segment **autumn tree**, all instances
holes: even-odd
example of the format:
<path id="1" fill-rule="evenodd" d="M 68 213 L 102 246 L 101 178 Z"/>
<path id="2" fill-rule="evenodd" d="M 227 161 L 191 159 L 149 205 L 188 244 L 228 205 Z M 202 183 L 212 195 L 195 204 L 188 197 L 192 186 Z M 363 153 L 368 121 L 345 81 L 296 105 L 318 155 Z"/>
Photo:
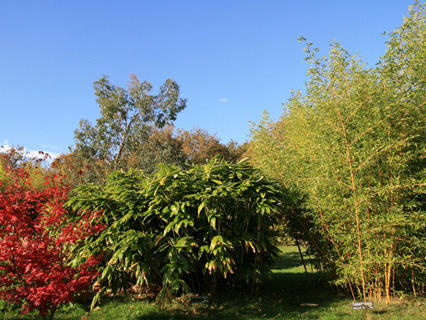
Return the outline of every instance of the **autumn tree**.
<path id="1" fill-rule="evenodd" d="M 11 147 L 4 150 L 4 151 L 0 153 L 0 163 L 1 167 L 5 168 L 8 166 L 11 168 L 15 168 L 19 167 L 19 164 L 27 160 L 25 157 L 23 150 L 24 150 L 23 147 Z"/>
<path id="2" fill-rule="evenodd" d="M 101 182 L 110 170 L 108 164 L 104 161 L 94 158 L 87 158 L 76 152 L 72 152 L 67 154 L 62 154 L 53 161 L 50 166 L 51 171 L 64 177 L 64 182 L 72 187 L 75 187 L 80 184 L 86 182 L 91 182 L 96 181 Z"/>
<path id="3" fill-rule="evenodd" d="M 31 176 L 24 168 L 20 167 L 14 169 L 9 166 L 5 171 L 11 182 L 3 186 L 0 180 L 0 299 L 21 306 L 21 312 L 26 313 L 34 310 L 38 310 L 43 319 L 53 319 L 54 313 L 60 305 L 74 300 L 78 294 L 89 288 L 98 275 L 96 269 L 92 267 L 100 261 L 101 256 L 91 256 L 74 267 L 67 263 L 74 257 L 69 253 L 72 247 L 89 236 L 102 231 L 103 227 L 97 223 L 99 219 L 100 212 L 88 212 L 83 215 L 79 213 L 74 213 L 81 221 L 75 222 L 70 218 L 70 214 L 65 210 L 63 205 L 66 200 L 69 189 L 63 182 L 62 177 L 39 174 L 45 185 L 44 190 L 40 191 L 33 186 L 34 172 Z"/>
<path id="4" fill-rule="evenodd" d="M 37 156 L 33 158 L 29 157 L 22 145 L 17 147 L 10 147 L 0 153 L 0 181 L 4 185 L 11 183 L 10 176 L 7 174 L 8 170 L 24 169 L 28 174 L 30 179 L 29 180 L 32 186 L 39 190 L 45 189 L 45 181 L 43 176 L 47 176 L 52 174 L 48 167 L 47 162 L 50 158 L 49 154 L 40 150 Z"/>
<path id="5" fill-rule="evenodd" d="M 218 156 L 228 161 L 235 162 L 240 159 L 245 150 L 245 145 L 238 145 L 235 141 L 231 140 L 227 145 L 221 143 L 219 138 L 215 135 L 210 134 L 207 130 L 196 128 L 189 131 L 187 130 L 181 130 L 178 132 L 177 139 L 182 145 L 183 152 L 185 153 L 188 162 L 194 164 L 202 164 L 215 157 Z"/>

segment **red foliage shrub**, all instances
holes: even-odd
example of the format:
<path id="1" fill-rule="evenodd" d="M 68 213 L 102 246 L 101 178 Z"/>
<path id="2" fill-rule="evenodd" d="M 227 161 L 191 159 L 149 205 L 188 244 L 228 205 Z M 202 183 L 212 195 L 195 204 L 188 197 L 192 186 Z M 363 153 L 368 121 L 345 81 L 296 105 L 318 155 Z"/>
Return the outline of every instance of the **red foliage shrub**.
<path id="1" fill-rule="evenodd" d="M 68 188 L 62 181 L 61 177 L 54 177 L 45 176 L 46 188 L 39 192 L 32 186 L 27 173 L 22 168 L 14 169 L 8 168 L 9 181 L 8 185 L 0 185 L 0 297 L 12 303 L 22 304 L 22 313 L 38 310 L 41 316 L 53 315 L 59 305 L 73 300 L 76 294 L 88 288 L 98 275 L 94 266 L 98 263 L 99 257 L 92 257 L 78 267 L 72 267 L 67 264 L 68 258 L 66 248 L 103 228 L 95 223 L 98 213 L 84 214 L 78 223 L 70 221 L 69 216 L 62 205 L 67 198 Z"/>

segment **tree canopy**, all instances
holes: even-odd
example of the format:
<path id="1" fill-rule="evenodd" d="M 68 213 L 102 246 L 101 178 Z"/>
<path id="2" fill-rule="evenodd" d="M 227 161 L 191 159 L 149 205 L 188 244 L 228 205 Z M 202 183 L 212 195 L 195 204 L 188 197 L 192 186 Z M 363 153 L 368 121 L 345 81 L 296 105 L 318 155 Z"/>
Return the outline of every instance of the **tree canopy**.
<path id="1" fill-rule="evenodd" d="M 126 167 L 126 162 L 129 155 L 134 155 L 148 139 L 153 130 L 162 128 L 167 124 L 171 124 L 176 118 L 178 113 L 186 107 L 186 100 L 179 97 L 179 86 L 174 80 L 168 79 L 160 88 L 157 94 L 151 94 L 152 86 L 148 81 L 141 82 L 135 75 L 131 75 L 131 81 L 128 90 L 112 84 L 105 75 L 94 83 L 95 94 L 100 108 L 101 115 L 93 126 L 86 120 L 80 120 L 80 128 L 75 131 L 75 147 L 71 150 L 84 158 L 90 158 L 104 161 L 112 168 Z"/>

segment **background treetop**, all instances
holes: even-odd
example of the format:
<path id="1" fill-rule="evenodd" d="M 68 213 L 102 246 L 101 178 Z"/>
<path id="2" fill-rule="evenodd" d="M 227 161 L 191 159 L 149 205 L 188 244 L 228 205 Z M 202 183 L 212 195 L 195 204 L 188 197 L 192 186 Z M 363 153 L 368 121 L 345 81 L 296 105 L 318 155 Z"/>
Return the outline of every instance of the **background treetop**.
<path id="1" fill-rule="evenodd" d="M 173 80 L 167 79 L 156 94 L 151 94 L 152 86 L 147 80 L 142 82 L 134 75 L 130 75 L 131 80 L 127 90 L 112 84 L 105 75 L 93 83 L 101 115 L 93 126 L 86 120 L 81 120 L 79 129 L 75 130 L 75 146 L 73 151 L 76 151 L 84 157 L 104 160 L 114 168 L 121 167 L 124 154 L 129 154 L 138 149 L 148 138 L 153 129 L 163 127 L 167 124 L 171 124 L 176 118 L 178 113 L 186 107 L 186 100 L 179 97 L 179 85 Z"/>

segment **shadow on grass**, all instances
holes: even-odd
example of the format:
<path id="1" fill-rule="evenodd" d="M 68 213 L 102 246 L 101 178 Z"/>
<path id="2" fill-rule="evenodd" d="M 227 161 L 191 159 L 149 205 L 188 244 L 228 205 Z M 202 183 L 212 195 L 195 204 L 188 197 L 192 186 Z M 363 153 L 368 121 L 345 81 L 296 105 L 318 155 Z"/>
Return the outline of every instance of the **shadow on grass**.
<path id="1" fill-rule="evenodd" d="M 230 292 L 213 297 L 210 306 L 205 306 L 200 309 L 196 306 L 186 312 L 167 311 L 151 312 L 135 319 L 141 320 L 154 319 L 180 320 L 185 319 L 233 319 L 237 320 L 250 319 L 301 319 L 301 315 L 312 310 L 310 307 L 302 306 L 300 304 L 316 304 L 318 313 L 327 312 L 331 305 L 338 302 L 339 298 L 328 287 L 325 275 L 319 272 L 312 273 L 304 272 L 301 262 L 299 253 L 293 249 L 289 252 L 284 252 L 277 260 L 273 267 L 276 272 L 269 274 L 256 294 Z"/>
<path id="2" fill-rule="evenodd" d="M 95 319 L 168 320 L 199 319 L 232 319 L 236 320 L 261 319 L 313 319 L 319 319 L 319 316 L 315 316 L 312 311 L 318 314 L 327 313 L 331 305 L 339 300 L 335 294 L 329 290 L 324 275 L 318 272 L 312 273 L 304 273 L 297 248 L 286 248 L 273 266 L 274 272 L 268 275 L 264 280 L 263 284 L 255 294 L 244 292 L 233 292 L 223 293 L 210 298 L 210 305 L 195 304 L 186 307 L 180 306 L 163 309 L 152 303 L 145 301 L 134 301 L 127 297 L 103 298 L 101 309 L 88 313 L 88 305 L 76 305 L 68 310 L 65 308 L 57 313 L 55 319 L 67 319 L 71 320 L 84 319 L 90 320 Z M 301 307 L 303 303 L 318 304 L 317 308 Z M 25 316 L 21 319 L 30 319 Z"/>
<path id="3" fill-rule="evenodd" d="M 301 307 L 302 303 L 318 304 L 317 312 L 325 312 L 334 302 L 338 301 L 337 296 L 329 290 L 324 275 L 318 272 L 312 273 L 305 273 L 296 247 L 286 247 L 275 263 L 273 268 L 276 272 L 269 274 L 264 280 L 263 284 L 255 294 L 244 292 L 235 292 L 223 293 L 212 297 L 209 305 L 196 304 L 180 310 L 174 309 L 169 310 L 151 309 L 139 315 L 134 315 L 131 319 L 140 320 L 172 320 L 195 319 L 232 319 L 236 320 L 251 319 L 300 319 L 302 314 L 313 310 L 308 307 Z"/>
<path id="4" fill-rule="evenodd" d="M 300 256 L 298 252 L 288 252 L 284 254 L 279 256 L 276 260 L 272 267 L 272 269 L 280 269 L 284 272 L 287 268 L 288 269 L 299 267 L 303 267 L 302 262 L 301 264 Z"/>
<path id="5" fill-rule="evenodd" d="M 150 312 L 134 319 L 141 320 L 156 319 L 160 320 L 171 319 L 177 320 L 190 319 L 231 319 L 239 320 L 250 319 L 300 319 L 302 314 L 313 310 L 309 307 L 301 307 L 302 303 L 318 304 L 317 310 L 319 313 L 326 312 L 332 304 L 338 301 L 337 297 L 325 287 L 323 282 L 319 280 L 318 275 L 314 274 L 302 274 L 279 273 L 273 275 L 269 278 L 255 295 L 251 295 L 244 293 L 235 293 L 223 294 L 212 299 L 210 306 L 205 306 L 201 309 L 196 306 L 186 312 L 166 311 Z"/>

